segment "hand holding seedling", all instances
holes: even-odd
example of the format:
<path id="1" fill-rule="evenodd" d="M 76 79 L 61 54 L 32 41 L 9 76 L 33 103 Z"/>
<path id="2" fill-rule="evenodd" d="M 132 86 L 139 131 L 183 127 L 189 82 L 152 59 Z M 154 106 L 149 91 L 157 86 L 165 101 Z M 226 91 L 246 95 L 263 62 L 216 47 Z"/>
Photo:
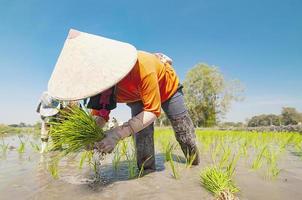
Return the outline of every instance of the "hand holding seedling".
<path id="1" fill-rule="evenodd" d="M 118 142 L 122 139 L 131 135 L 132 133 L 130 126 L 128 123 L 125 123 L 121 126 L 119 126 L 112 129 L 108 130 L 104 132 L 105 136 L 105 138 L 100 141 L 96 142 L 94 146 L 99 152 L 106 153 L 111 153 L 114 149 Z"/>

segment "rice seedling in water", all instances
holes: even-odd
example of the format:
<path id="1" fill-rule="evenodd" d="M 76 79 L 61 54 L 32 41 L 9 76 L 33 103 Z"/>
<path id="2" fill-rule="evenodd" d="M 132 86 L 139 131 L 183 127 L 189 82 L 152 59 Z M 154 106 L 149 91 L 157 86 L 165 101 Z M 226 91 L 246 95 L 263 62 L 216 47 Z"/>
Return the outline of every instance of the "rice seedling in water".
<path id="1" fill-rule="evenodd" d="M 51 137 L 55 138 L 51 147 L 53 149 L 63 147 L 63 155 L 66 155 L 70 153 L 78 152 L 84 149 L 89 146 L 93 146 L 95 142 L 102 140 L 105 136 L 103 131 L 97 124 L 93 116 L 86 112 L 82 109 L 76 106 L 68 107 L 64 110 L 60 110 L 60 117 L 56 120 L 50 123 L 51 125 L 50 133 Z"/>
<path id="2" fill-rule="evenodd" d="M 35 152 L 40 152 L 40 146 L 39 145 L 32 142 L 30 142 L 30 144 L 32 148 Z"/>
<path id="3" fill-rule="evenodd" d="M 247 151 L 248 152 L 247 150 L 248 146 L 248 140 L 246 139 L 243 144 L 241 144 L 240 148 L 241 154 L 245 157 L 249 156 L 248 155 Z"/>
<path id="4" fill-rule="evenodd" d="M 120 162 L 122 157 L 121 155 L 120 148 L 120 144 L 122 143 L 119 143 L 114 150 L 114 152 L 112 153 L 114 153 L 112 162 L 112 166 L 114 170 L 114 171 L 118 171 L 119 169 Z"/>
<path id="5" fill-rule="evenodd" d="M 93 157 L 93 151 L 85 151 L 83 152 L 82 152 L 79 164 L 79 168 L 82 169 L 85 161 L 87 160 L 87 163 L 90 164 Z"/>
<path id="6" fill-rule="evenodd" d="M 100 177 L 99 166 L 100 163 L 95 159 L 93 160 L 91 160 L 90 163 L 89 163 L 92 168 L 94 172 L 94 177 L 95 175 L 96 180 L 99 180 Z"/>
<path id="7" fill-rule="evenodd" d="M 239 188 L 235 185 L 231 178 L 230 174 L 223 170 L 216 167 L 210 167 L 203 170 L 200 175 L 202 185 L 210 192 L 215 195 L 217 199 L 230 199 L 230 200 L 235 199 L 237 198 L 233 195 L 238 192 L 239 192 Z"/>
<path id="8" fill-rule="evenodd" d="M 47 168 L 51 175 L 54 179 L 58 179 L 59 177 L 58 169 L 59 159 L 57 158 L 53 158 L 48 164 Z"/>
<path id="9" fill-rule="evenodd" d="M 256 170 L 260 169 L 263 163 L 262 159 L 264 155 L 267 150 L 267 146 L 264 146 L 262 149 L 257 155 L 255 159 L 252 164 L 251 168 L 254 170 Z"/>
<path id="10" fill-rule="evenodd" d="M 176 145 L 169 142 L 169 144 L 168 142 L 164 149 L 165 151 L 165 161 L 170 161 L 171 157 L 171 152 L 175 149 Z"/>
<path id="11" fill-rule="evenodd" d="M 173 177 L 176 179 L 179 179 L 180 177 L 177 169 L 174 162 L 172 152 L 172 150 L 169 154 L 169 161 L 171 168 Z"/>
<path id="12" fill-rule="evenodd" d="M 133 138 L 128 138 L 130 139 L 122 140 L 121 143 L 121 155 L 124 156 L 125 156 L 128 168 L 128 177 L 131 179 L 135 177 L 136 177 L 137 173 L 136 159 L 136 155 L 135 151 L 133 147 Z M 131 147 L 130 149 L 128 148 L 129 146 Z M 130 146 L 129 144 L 130 142 Z"/>
<path id="13" fill-rule="evenodd" d="M 8 150 L 9 144 L 5 144 L 4 140 L 3 139 L 2 137 L 2 144 L 0 146 L 1 146 L 2 154 L 6 154 L 7 150 Z"/>
<path id="14" fill-rule="evenodd" d="M 213 164 L 214 163 L 216 163 L 217 156 L 221 150 L 221 143 L 219 143 L 217 144 L 216 142 L 215 147 L 212 152 L 211 156 Z"/>
<path id="15" fill-rule="evenodd" d="M 186 168 L 191 168 L 194 161 L 197 155 L 197 153 L 195 153 L 191 155 L 187 154 L 186 159 Z"/>
<path id="16" fill-rule="evenodd" d="M 230 177 L 233 177 L 237 163 L 240 158 L 240 154 L 235 154 L 237 155 L 233 155 L 233 157 L 231 161 L 229 163 L 226 168 L 226 171 Z"/>
<path id="17" fill-rule="evenodd" d="M 226 165 L 230 157 L 231 153 L 231 149 L 228 147 L 227 149 L 223 148 L 224 152 L 222 155 L 222 156 L 219 163 L 219 167 L 222 168 Z"/>
<path id="18" fill-rule="evenodd" d="M 20 144 L 18 148 L 17 149 L 17 150 L 20 154 L 25 152 L 25 144 L 18 135 L 19 141 L 20 139 Z"/>
<path id="19" fill-rule="evenodd" d="M 152 158 L 152 156 L 149 157 L 143 162 L 140 170 L 138 176 L 139 178 L 143 175 L 144 171 L 144 166 L 146 162 Z"/>
<path id="20" fill-rule="evenodd" d="M 268 152 L 264 155 L 266 156 L 268 169 L 267 170 L 267 177 L 270 179 L 275 179 L 279 174 L 281 170 L 278 167 L 277 162 L 278 154 L 279 152 L 271 150 L 272 151 L 266 151 Z"/>
<path id="21" fill-rule="evenodd" d="M 132 154 L 130 158 L 129 156 L 127 159 L 128 169 L 128 175 L 130 176 L 127 176 L 131 179 L 135 177 L 136 177 L 137 170 L 136 161 L 136 155 L 134 154 Z"/>

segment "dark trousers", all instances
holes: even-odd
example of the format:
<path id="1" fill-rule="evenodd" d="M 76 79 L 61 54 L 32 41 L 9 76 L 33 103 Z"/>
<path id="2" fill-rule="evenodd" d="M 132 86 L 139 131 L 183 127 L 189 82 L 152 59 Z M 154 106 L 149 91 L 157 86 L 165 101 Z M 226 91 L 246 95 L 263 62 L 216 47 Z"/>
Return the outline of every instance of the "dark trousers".
<path id="1" fill-rule="evenodd" d="M 186 156 L 194 154 L 196 155 L 195 159 L 193 163 L 195 165 L 199 163 L 199 157 L 195 139 L 195 131 L 194 126 L 190 117 L 189 116 L 187 109 L 184 103 L 184 99 L 182 90 L 178 89 L 176 93 L 170 98 L 162 104 L 162 108 L 170 121 L 172 126 L 174 130 L 175 136 L 183 151 Z M 154 138 L 154 123 L 153 123 L 147 127 L 139 132 L 134 134 L 134 140 L 136 148 L 137 160 L 137 165 L 140 170 L 144 162 L 144 170 L 155 170 L 155 161 Z M 131 113 L 133 117 L 140 113 L 143 109 L 143 103 L 140 101 L 136 102 L 126 104 L 131 108 Z"/>

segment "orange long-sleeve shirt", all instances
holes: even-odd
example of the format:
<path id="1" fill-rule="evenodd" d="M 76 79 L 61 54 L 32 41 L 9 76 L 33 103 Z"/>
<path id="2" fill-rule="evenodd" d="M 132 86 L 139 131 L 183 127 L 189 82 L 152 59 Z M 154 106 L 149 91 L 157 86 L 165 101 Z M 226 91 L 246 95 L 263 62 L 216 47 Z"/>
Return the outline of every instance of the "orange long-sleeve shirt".
<path id="1" fill-rule="evenodd" d="M 138 59 L 135 65 L 128 75 L 122 79 L 119 83 L 117 83 L 115 92 L 117 103 L 128 103 L 138 101 L 142 101 L 144 106 L 144 111 L 148 111 L 153 113 L 157 116 L 159 116 L 161 111 L 161 104 L 170 98 L 176 91 L 178 87 L 179 80 L 173 68 L 168 63 L 164 63 L 158 58 L 153 54 L 148 53 L 143 51 L 138 51 Z"/>

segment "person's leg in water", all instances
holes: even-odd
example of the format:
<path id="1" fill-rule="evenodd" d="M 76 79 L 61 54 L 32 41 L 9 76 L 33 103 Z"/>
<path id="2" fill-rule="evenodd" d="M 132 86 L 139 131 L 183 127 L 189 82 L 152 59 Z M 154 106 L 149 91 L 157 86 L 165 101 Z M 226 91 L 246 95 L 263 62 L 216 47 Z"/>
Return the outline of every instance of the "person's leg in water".
<path id="1" fill-rule="evenodd" d="M 41 117 L 42 121 L 41 119 L 41 138 L 40 136 L 41 140 L 41 149 L 40 153 L 44 153 L 46 151 L 49 137 L 49 125 L 47 123 L 47 119 L 45 117 Z"/>
<path id="2" fill-rule="evenodd" d="M 184 103 L 184 99 L 182 91 L 180 87 L 173 96 L 162 104 L 162 107 L 170 121 L 172 126 L 174 130 L 176 139 L 180 145 L 183 152 L 187 160 L 188 159 L 195 159 L 192 161 L 192 165 L 198 165 L 200 161 L 199 153 L 196 142 L 195 128 Z"/>
<path id="3" fill-rule="evenodd" d="M 155 160 L 154 139 L 154 122 L 147 127 L 137 133 L 134 134 L 134 141 L 136 149 L 137 164 L 139 171 L 143 166 L 143 170 L 144 174 L 146 174 L 152 172 L 156 170 L 155 164 Z M 131 111 L 132 117 L 137 115 L 138 114 L 143 111 L 143 106 L 142 102 L 132 102 L 134 103 L 130 103 L 126 104 L 131 108 Z"/>

